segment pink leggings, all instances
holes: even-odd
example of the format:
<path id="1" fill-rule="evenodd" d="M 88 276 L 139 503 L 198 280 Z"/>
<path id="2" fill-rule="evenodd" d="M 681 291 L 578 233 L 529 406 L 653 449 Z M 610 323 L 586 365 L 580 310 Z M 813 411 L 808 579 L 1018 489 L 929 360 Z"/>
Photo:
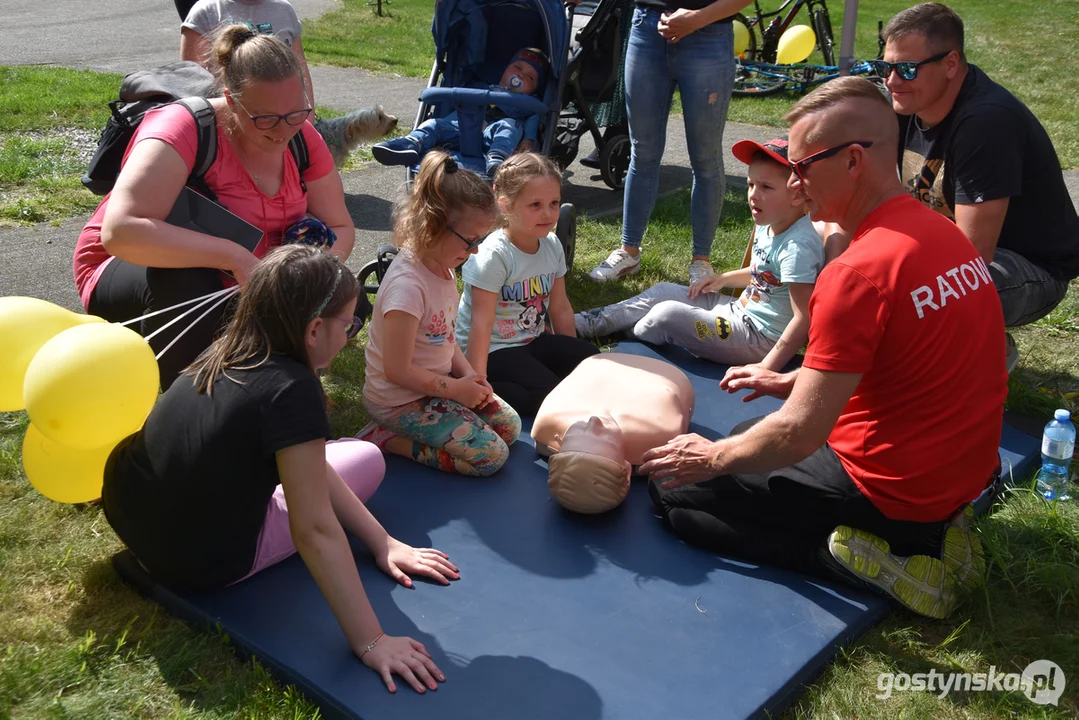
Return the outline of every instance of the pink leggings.
<path id="1" fill-rule="evenodd" d="M 341 477 L 346 485 L 354 492 L 361 502 L 366 503 L 378 488 L 385 474 L 385 460 L 380 450 L 374 444 L 352 438 L 345 438 L 327 442 L 326 449 L 327 462 Z M 278 485 L 268 505 L 263 526 L 258 541 L 255 559 L 251 570 L 242 580 L 291 556 L 297 551 L 290 532 L 287 506 L 282 486 Z"/>

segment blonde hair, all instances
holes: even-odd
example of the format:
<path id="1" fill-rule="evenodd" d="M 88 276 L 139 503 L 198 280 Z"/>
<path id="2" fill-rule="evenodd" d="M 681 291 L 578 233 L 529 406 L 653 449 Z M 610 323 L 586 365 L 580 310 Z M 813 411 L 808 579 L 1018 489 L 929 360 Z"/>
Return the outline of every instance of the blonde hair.
<path id="1" fill-rule="evenodd" d="M 271 250 L 253 269 L 240 294 L 236 309 L 226 329 L 184 372 L 194 378 L 198 391 L 209 395 L 219 374 L 239 383 L 226 372 L 231 369 L 252 369 L 264 363 L 272 353 L 281 353 L 309 367 L 305 338 L 307 325 L 316 318 L 336 315 L 349 304 L 356 305 L 360 291 L 357 278 L 334 256 L 306 245 L 286 245 Z"/>
<path id="2" fill-rule="evenodd" d="M 510 205 L 514 203 L 520 193 L 529 182 L 542 178 L 551 178 L 561 184 L 563 175 L 557 165 L 548 157 L 532 152 L 514 154 L 501 164 L 495 175 L 494 182 L 494 193 L 497 199 L 505 198 Z M 509 219 L 500 207 L 499 227 L 508 226 Z"/>
<path id="3" fill-rule="evenodd" d="M 233 95 L 241 95 L 250 82 L 276 82 L 297 76 L 303 84 L 302 68 L 296 56 L 286 44 L 275 36 L 257 33 L 245 25 L 231 24 L 216 30 L 212 35 L 212 65 L 219 90 L 226 87 Z"/>
<path id="4" fill-rule="evenodd" d="M 891 105 L 876 85 L 863 77 L 848 76 L 834 79 L 822 85 L 798 101 L 783 118 L 788 124 L 792 125 L 806 116 L 826 110 L 842 102 L 854 99 L 871 101 L 892 112 Z"/>
<path id="5" fill-rule="evenodd" d="M 615 508 L 626 498 L 630 485 L 628 461 L 621 464 L 601 455 L 584 452 L 559 452 L 548 459 L 549 473 L 548 489 L 558 503 L 570 511 L 587 514 L 595 514 Z"/>
<path id="6" fill-rule="evenodd" d="M 395 245 L 421 255 L 436 245 L 449 224 L 450 214 L 469 207 L 494 216 L 497 209 L 492 188 L 475 173 L 459 167 L 449 154 L 439 151 L 430 151 L 423 157 L 411 192 L 395 206 L 393 240 Z"/>

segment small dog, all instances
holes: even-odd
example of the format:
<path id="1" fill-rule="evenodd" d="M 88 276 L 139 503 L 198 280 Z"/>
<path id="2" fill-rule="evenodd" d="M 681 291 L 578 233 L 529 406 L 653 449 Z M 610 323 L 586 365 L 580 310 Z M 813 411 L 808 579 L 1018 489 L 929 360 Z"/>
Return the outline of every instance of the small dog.
<path id="1" fill-rule="evenodd" d="M 315 123 L 315 127 L 323 137 L 338 169 L 342 167 L 352 151 L 362 143 L 375 141 L 391 133 L 396 127 L 398 122 L 397 118 L 386 113 L 381 106 L 360 109 L 340 117 L 328 119 L 318 119 Z"/>

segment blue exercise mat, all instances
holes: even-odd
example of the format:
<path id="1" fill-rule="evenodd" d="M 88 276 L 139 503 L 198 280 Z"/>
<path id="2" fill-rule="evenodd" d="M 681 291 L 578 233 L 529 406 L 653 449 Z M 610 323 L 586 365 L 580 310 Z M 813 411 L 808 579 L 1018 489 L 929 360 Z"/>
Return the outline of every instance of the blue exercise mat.
<path id="1" fill-rule="evenodd" d="M 446 588 L 420 581 L 412 591 L 398 586 L 376 568 L 361 547 L 356 558 L 371 603 L 387 633 L 413 636 L 425 644 L 448 678 L 437 692 L 419 696 L 399 682 L 397 695 L 388 694 L 378 677 L 355 660 L 333 616 L 298 555 L 238 585 L 217 593 L 176 595 L 154 584 L 126 551 L 113 559 L 120 574 L 175 614 L 199 625 L 219 625 L 235 644 L 320 705 L 325 717 L 379 720 L 432 717 L 448 720 L 480 718 L 548 719 L 635 718 L 741 718 L 779 712 L 827 665 L 837 648 L 859 636 L 888 614 L 886 599 L 788 572 L 725 559 L 679 542 L 652 513 L 644 482 L 636 481 L 625 504 L 601 516 L 579 516 L 563 510 L 546 491 L 547 470 L 525 433 L 513 448 L 507 465 L 493 478 L 473 479 L 440 473 L 396 457 L 387 458 L 387 477 L 369 505 L 390 533 L 409 544 L 442 548 L 461 569 L 462 579 Z M 671 355 L 691 376 L 698 395 L 692 430 L 716 437 L 738 422 L 776 408 L 773 399 L 746 403 L 717 389 L 722 369 L 681 354 Z M 649 356 L 653 349 L 625 342 L 619 350 Z"/>

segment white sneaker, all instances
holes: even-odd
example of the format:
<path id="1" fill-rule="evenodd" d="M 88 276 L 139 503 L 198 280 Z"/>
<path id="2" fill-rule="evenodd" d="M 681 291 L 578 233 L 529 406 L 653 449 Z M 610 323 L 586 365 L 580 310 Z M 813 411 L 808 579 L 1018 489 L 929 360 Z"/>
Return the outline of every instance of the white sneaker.
<path id="1" fill-rule="evenodd" d="M 699 280 L 716 274 L 709 261 L 700 259 L 691 261 L 689 268 L 689 283 L 691 285 Z"/>
<path id="2" fill-rule="evenodd" d="M 589 273 L 589 277 L 599 283 L 620 279 L 625 276 L 635 274 L 640 270 L 640 255 L 634 257 L 620 247 L 615 250 L 598 266 Z"/>

